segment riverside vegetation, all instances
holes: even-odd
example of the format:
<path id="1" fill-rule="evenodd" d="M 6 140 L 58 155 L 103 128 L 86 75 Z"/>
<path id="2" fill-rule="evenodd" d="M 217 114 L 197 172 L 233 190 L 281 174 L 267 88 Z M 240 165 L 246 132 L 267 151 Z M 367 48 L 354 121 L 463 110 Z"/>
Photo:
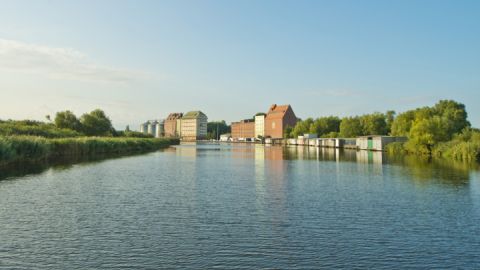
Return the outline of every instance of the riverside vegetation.
<path id="1" fill-rule="evenodd" d="M 468 120 L 465 105 L 452 100 L 441 100 L 432 107 L 423 107 L 407 111 L 397 115 L 394 110 L 383 113 L 378 112 L 359 116 L 339 118 L 335 116 L 321 117 L 316 119 L 310 118 L 298 122 L 295 127 L 286 128 L 285 137 L 290 138 L 307 133 L 316 134 L 320 137 L 340 137 L 349 138 L 368 135 L 380 135 L 407 136 L 409 140 L 405 143 L 392 143 L 387 146 L 387 152 L 394 154 L 413 154 L 431 157 L 440 157 L 467 162 L 480 162 L 480 130 L 472 127 Z"/>
<path id="2" fill-rule="evenodd" d="M 0 121 L 0 166 L 16 162 L 49 160 L 66 156 L 85 156 L 99 154 L 126 154 L 136 152 L 152 151 L 179 143 L 179 139 L 169 138 L 158 139 L 138 132 L 130 131 L 128 127 L 125 131 L 116 131 L 113 127 L 110 120 L 102 110 L 98 109 L 84 115 L 79 119 L 70 111 L 61 112 L 57 113 L 54 120 L 49 123 L 28 120 L 24 121 Z"/>

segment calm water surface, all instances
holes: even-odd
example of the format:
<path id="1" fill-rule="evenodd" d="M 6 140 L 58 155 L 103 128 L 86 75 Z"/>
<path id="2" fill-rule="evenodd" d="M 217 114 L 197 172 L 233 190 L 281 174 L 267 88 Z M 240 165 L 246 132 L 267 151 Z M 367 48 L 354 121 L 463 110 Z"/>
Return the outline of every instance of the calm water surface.
<path id="1" fill-rule="evenodd" d="M 33 174 L 2 172 L 0 184 L 0 269 L 147 269 L 172 268 L 209 269 L 214 268 L 269 269 L 368 268 L 384 269 L 427 268 L 433 269 L 446 268 L 480 269 L 480 172 L 456 164 L 438 164 L 416 159 L 390 160 L 378 153 L 326 150 L 314 148 L 291 148 L 245 145 L 182 145 L 170 149 L 145 155 L 38 170 Z"/>

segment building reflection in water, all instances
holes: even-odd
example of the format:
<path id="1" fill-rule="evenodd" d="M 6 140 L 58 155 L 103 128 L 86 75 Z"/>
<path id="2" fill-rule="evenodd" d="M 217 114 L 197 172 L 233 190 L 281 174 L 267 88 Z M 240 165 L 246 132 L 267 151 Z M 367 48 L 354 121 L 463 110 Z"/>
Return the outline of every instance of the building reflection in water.
<path id="1" fill-rule="evenodd" d="M 246 160 L 250 160 L 254 165 L 255 183 L 259 191 L 265 192 L 265 188 L 273 188 L 280 191 L 288 178 L 288 160 L 310 160 L 336 162 L 338 171 L 343 169 L 342 162 L 357 162 L 356 170 L 360 173 L 366 173 L 376 175 L 383 175 L 387 177 L 398 173 L 402 174 L 407 173 L 411 175 L 413 180 L 420 184 L 430 182 L 439 182 L 463 186 L 468 184 L 470 172 L 479 168 L 465 165 L 466 164 L 438 159 L 432 160 L 410 155 L 400 156 L 392 156 L 385 153 L 376 151 L 329 148 L 294 146 L 261 145 L 249 144 L 202 144 L 188 143 L 176 147 L 175 151 L 179 156 L 196 158 L 203 155 L 207 156 L 211 155 L 211 151 L 223 151 L 221 155 L 226 154 L 233 158 L 232 166 L 245 165 Z"/>
<path id="2" fill-rule="evenodd" d="M 358 170 L 361 172 L 368 173 L 372 173 L 376 175 L 380 175 L 384 173 L 383 172 L 384 166 L 383 165 L 385 161 L 385 156 L 383 152 L 376 151 L 360 150 L 361 151 L 356 151 L 356 162 L 359 163 Z M 370 166 L 364 166 L 360 164 L 373 164 Z"/>

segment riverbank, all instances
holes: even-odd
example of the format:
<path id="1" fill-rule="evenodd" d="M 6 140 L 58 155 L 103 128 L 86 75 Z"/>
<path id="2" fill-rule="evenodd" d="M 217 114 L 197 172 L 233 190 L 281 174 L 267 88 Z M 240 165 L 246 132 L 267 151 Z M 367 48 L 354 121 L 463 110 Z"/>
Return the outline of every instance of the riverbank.
<path id="1" fill-rule="evenodd" d="M 126 154 L 136 152 L 144 152 L 153 151 L 174 145 L 179 144 L 179 139 L 163 138 L 137 138 L 115 137 L 86 137 L 64 138 L 58 138 L 50 139 L 42 137 L 28 136 L 6 136 L 0 138 L 0 166 L 21 162 L 28 162 L 55 159 L 72 156 L 80 157 L 98 154 Z"/>

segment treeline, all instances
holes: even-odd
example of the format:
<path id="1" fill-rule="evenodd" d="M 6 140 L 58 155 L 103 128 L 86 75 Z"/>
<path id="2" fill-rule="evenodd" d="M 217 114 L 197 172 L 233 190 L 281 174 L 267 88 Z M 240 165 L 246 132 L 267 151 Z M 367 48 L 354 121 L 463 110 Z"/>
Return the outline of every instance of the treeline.
<path id="1" fill-rule="evenodd" d="M 316 119 L 310 118 L 298 122 L 296 126 L 286 130 L 285 137 L 295 137 L 307 133 L 316 134 L 320 137 L 335 137 L 352 138 L 367 135 L 381 135 L 404 136 L 410 139 L 405 143 L 397 143 L 388 145 L 387 150 L 392 153 L 408 153 L 432 156 L 441 156 L 465 161 L 480 160 L 480 131 L 471 127 L 465 105 L 452 100 L 442 100 L 431 107 L 423 107 L 397 114 L 393 110 L 385 113 L 376 113 L 357 116 L 340 118 L 335 116 L 321 117 Z"/>
<path id="2" fill-rule="evenodd" d="M 327 138 L 337 138 L 335 137 L 352 138 L 367 135 L 386 135 L 390 133 L 392 124 L 395 116 L 395 111 L 389 111 L 386 113 L 379 113 L 379 112 L 357 116 L 340 118 L 336 116 L 331 116 L 316 118 L 317 119 L 309 118 L 298 122 L 295 127 L 286 129 L 285 137 L 289 138 L 293 138 L 306 133 L 316 134 L 320 137 Z"/>
<path id="3" fill-rule="evenodd" d="M 113 128 L 111 121 L 104 111 L 97 109 L 89 113 L 85 113 L 79 118 L 69 110 L 56 113 L 55 117 L 52 121 L 47 115 L 48 122 L 44 122 L 28 120 L 15 121 L 11 120 L 4 121 L 0 120 L 0 136 L 14 136 L 19 135 L 38 136 L 48 138 L 64 138 L 88 136 L 115 137 L 126 137 L 149 138 L 153 136 L 129 130 L 128 128 L 124 131 L 118 131 Z"/>

